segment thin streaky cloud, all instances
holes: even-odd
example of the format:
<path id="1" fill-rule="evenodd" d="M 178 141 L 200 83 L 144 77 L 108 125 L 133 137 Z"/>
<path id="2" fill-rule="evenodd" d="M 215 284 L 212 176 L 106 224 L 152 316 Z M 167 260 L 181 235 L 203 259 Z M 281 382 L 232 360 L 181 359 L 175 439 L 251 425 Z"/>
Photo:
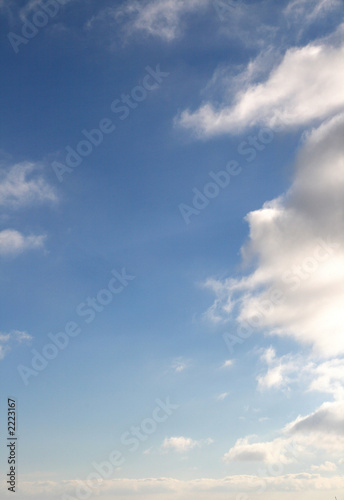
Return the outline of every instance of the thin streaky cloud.
<path id="1" fill-rule="evenodd" d="M 134 0 L 126 2 L 123 6 L 116 8 L 108 8 L 102 11 L 96 16 L 89 20 L 87 24 L 89 28 L 98 20 L 103 20 L 111 18 L 115 20 L 119 23 L 124 22 L 126 34 L 130 36 L 137 32 L 147 34 L 161 39 L 169 43 L 181 35 L 181 27 L 183 16 L 188 13 L 201 11 L 210 4 L 210 0 L 156 0 L 141 2 Z"/>
<path id="2" fill-rule="evenodd" d="M 292 0 L 283 11 L 284 15 L 290 23 L 294 22 L 302 23 L 304 27 L 310 24 L 319 19 L 323 19 L 327 14 L 338 11 L 343 8 L 343 3 L 339 0 Z"/>

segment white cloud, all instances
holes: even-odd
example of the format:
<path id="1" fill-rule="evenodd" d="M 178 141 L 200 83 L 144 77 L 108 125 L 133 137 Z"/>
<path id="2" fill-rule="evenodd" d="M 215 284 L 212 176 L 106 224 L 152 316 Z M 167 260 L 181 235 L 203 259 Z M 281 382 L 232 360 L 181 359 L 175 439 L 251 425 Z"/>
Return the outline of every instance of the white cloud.
<path id="1" fill-rule="evenodd" d="M 0 342 L 7 342 L 10 338 L 10 334 L 6 334 L 0 333 Z"/>
<path id="2" fill-rule="evenodd" d="M 341 0 L 292 0 L 283 11 L 284 15 L 290 23 L 297 24 L 302 24 L 305 26 L 311 24 L 318 19 L 323 19 L 328 13 L 334 12 L 343 8 L 343 4 Z"/>
<path id="3" fill-rule="evenodd" d="M 5 256 L 16 255 L 28 250 L 43 248 L 46 237 L 45 235 L 32 235 L 26 236 L 22 234 L 16 230 L 11 229 L 7 229 L 0 232 L 0 255 Z"/>
<path id="4" fill-rule="evenodd" d="M 298 464 L 304 468 L 307 467 L 307 463 L 321 460 L 327 456 L 334 460 L 339 461 L 342 455 L 342 451 L 344 444 L 343 436 L 336 436 L 335 432 L 331 432 L 327 427 L 320 429 L 307 429 L 305 433 L 300 430 L 300 433 L 293 433 L 291 437 L 287 435 L 287 429 L 285 429 L 281 436 L 276 438 L 271 441 L 256 441 L 256 436 L 248 436 L 237 440 L 235 444 L 223 457 L 224 462 L 257 462 L 267 464 L 278 465 L 282 472 L 285 467 Z"/>
<path id="5" fill-rule="evenodd" d="M 250 442 L 257 437 L 255 436 L 246 436 L 248 437 L 238 439 L 235 444 L 224 456 L 224 462 L 237 461 L 252 462 L 277 463 L 289 463 L 293 460 L 290 457 L 290 449 L 292 451 L 291 440 L 287 438 L 278 438 L 270 442 Z"/>
<path id="6" fill-rule="evenodd" d="M 25 5 L 25 6 L 20 9 L 19 12 L 19 16 L 23 22 L 24 21 L 25 21 L 30 13 L 42 5 L 42 1 L 40 0 L 29 0 Z"/>
<path id="7" fill-rule="evenodd" d="M 181 436 L 179 437 L 175 437 L 165 438 L 162 447 L 165 449 L 171 449 L 174 451 L 181 452 L 185 452 L 190 450 L 197 446 L 197 441 L 192 440 L 191 438 L 186 438 Z"/>
<path id="8" fill-rule="evenodd" d="M 342 456 L 342 450 L 344 446 L 344 424 L 343 420 L 344 400 L 324 403 L 312 413 L 304 416 L 299 416 L 280 430 L 279 436 L 271 441 L 257 441 L 257 436 L 248 436 L 238 439 L 234 445 L 223 457 L 225 462 L 260 462 L 268 464 L 277 464 L 284 465 L 296 463 L 305 465 L 311 459 L 313 463 L 322 459 L 326 456 L 331 457 L 331 461 L 339 461 Z M 330 465 L 328 460 L 325 468 L 324 464 L 316 470 L 332 472 L 336 470 L 336 466 Z"/>
<path id="9" fill-rule="evenodd" d="M 261 389 L 281 388 L 287 386 L 292 382 L 291 375 L 294 375 L 294 380 L 297 380 L 300 375 L 300 370 L 305 369 L 304 361 L 301 356 L 284 355 L 280 358 L 277 358 L 274 349 L 271 347 L 264 351 L 260 359 L 268 365 L 268 371 L 263 375 L 257 376 L 258 386 Z"/>
<path id="10" fill-rule="evenodd" d="M 52 202 L 57 202 L 57 196 L 54 190 L 43 178 L 40 174 L 40 169 L 36 164 L 26 162 L 13 165 L 9 168 L 0 170 L 0 205 L 15 209 L 24 207 L 35 203 Z"/>
<path id="11" fill-rule="evenodd" d="M 337 466 L 335 463 L 328 461 L 327 461 L 320 465 L 312 465 L 311 468 L 312 471 L 321 472 L 333 472 L 337 470 Z"/>
<path id="12" fill-rule="evenodd" d="M 299 497 L 305 500 L 323 500 L 325 491 L 328 498 L 334 497 L 338 490 L 342 490 L 344 486 L 344 478 L 340 475 L 332 477 L 322 477 L 317 473 L 283 474 L 276 476 L 268 475 L 260 477 L 253 475 L 234 475 L 221 478 L 199 478 L 191 480 L 182 480 L 169 477 L 135 479 L 137 478 L 120 478 L 104 480 L 101 485 L 94 485 L 94 491 L 100 494 L 102 499 L 107 500 L 124 497 L 129 500 L 150 500 L 154 498 L 177 498 L 191 500 L 218 500 L 228 500 L 228 494 L 242 492 L 243 496 L 248 493 L 252 500 L 258 500 L 262 498 L 261 489 L 265 484 L 264 499 L 269 500 L 276 500 L 276 491 L 280 500 L 294 500 Z M 22 500 L 30 498 L 48 500 L 66 495 L 75 496 L 75 489 L 86 483 L 79 480 L 53 481 L 44 480 L 44 481 L 21 481 Z M 91 480 L 87 484 L 92 484 Z"/>
<path id="13" fill-rule="evenodd" d="M 148 455 L 152 453 L 153 451 L 153 447 L 151 447 L 143 451 L 144 456 L 145 455 Z"/>
<path id="14" fill-rule="evenodd" d="M 9 347 L 0 343 L 0 360 L 1 360 L 5 357 L 6 353 L 10 350 Z M 1 343 L 1 339 L 0 341 Z"/>
<path id="15" fill-rule="evenodd" d="M 229 368 L 233 366 L 233 360 L 226 360 L 221 367 L 222 368 L 224 369 Z"/>
<path id="16" fill-rule="evenodd" d="M 331 460 L 339 461 L 342 457 L 342 451 L 344 447 L 344 428 L 343 419 L 344 401 L 334 401 L 324 403 L 311 414 L 304 416 L 299 416 L 292 422 L 286 425 L 283 431 L 284 435 L 291 436 L 291 439 L 307 449 L 310 454 L 322 460 L 325 456 L 331 458 Z"/>
<path id="17" fill-rule="evenodd" d="M 18 13 L 21 20 L 24 21 L 28 19 L 30 20 L 30 15 L 36 11 L 41 10 L 45 11 L 42 8 L 42 0 L 29 0 L 23 7 L 19 9 L 19 13 Z M 65 5 L 71 3 L 76 0 L 65 0 L 61 2 L 57 2 L 59 9 L 60 9 Z M 43 4 L 44 6 L 44 1 Z"/>
<path id="18" fill-rule="evenodd" d="M 250 240 L 242 251 L 245 262 L 255 258 L 257 263 L 252 273 L 239 279 L 230 278 L 222 282 L 208 281 L 207 285 L 214 290 L 217 296 L 215 303 L 210 309 L 210 319 L 225 320 L 235 315 L 239 325 L 252 331 L 258 328 L 267 334 L 290 337 L 303 345 L 309 346 L 320 356 L 337 356 L 344 353 L 344 290 L 342 285 L 344 278 L 344 201 L 343 197 L 344 183 L 344 115 L 338 115 L 307 135 L 298 159 L 294 182 L 286 194 L 266 204 L 259 210 L 249 213 L 247 217 L 250 228 Z M 280 375 L 276 369 L 275 380 L 270 380 L 271 385 L 279 383 Z"/>
<path id="19" fill-rule="evenodd" d="M 270 369 L 264 377 L 259 377 L 258 379 L 260 387 L 269 387 L 267 388 L 276 387 L 280 387 L 283 385 L 287 384 L 289 380 L 287 379 L 285 374 L 289 371 L 288 365 L 279 365 Z M 293 371 L 294 371 L 294 366 L 289 369 Z"/>
<path id="20" fill-rule="evenodd" d="M 58 199 L 54 190 L 44 179 L 42 175 L 42 170 L 39 165 L 27 162 L 12 165 L 0 168 L 0 206 L 6 207 L 6 209 L 22 209 L 33 205 L 45 203 L 55 203 Z M 46 237 L 45 235 L 25 235 L 14 229 L 7 229 L 0 231 L 0 255 L 16 255 L 28 250 L 42 248 Z M 9 214 L 3 214 L 3 221 L 9 218 Z"/>
<path id="21" fill-rule="evenodd" d="M 14 330 L 9 333 L 4 333 L 0 332 L 0 360 L 3 359 L 7 352 L 11 351 L 11 343 L 16 342 L 20 345 L 23 341 L 28 342 L 32 340 L 32 336 L 24 331 Z"/>
<path id="22" fill-rule="evenodd" d="M 255 79 L 254 68 L 260 66 L 254 65 L 245 71 L 242 78 L 242 90 L 238 91 L 233 98 L 230 92 L 225 98 L 221 105 L 215 106 L 210 102 L 206 102 L 197 110 L 193 112 L 186 110 L 176 119 L 176 123 L 195 132 L 199 136 L 207 137 L 227 133 L 236 134 L 242 132 L 246 128 L 258 125 L 271 127 L 282 126 L 286 128 L 309 125 L 315 121 L 327 118 L 344 109 L 344 88 L 342 84 L 342 76 L 344 72 L 344 46 L 331 45 L 327 40 L 317 44 L 310 44 L 301 48 L 292 48 L 287 51 L 282 61 L 277 64 L 271 72 L 266 80 L 260 83 L 250 82 Z"/>
<path id="23" fill-rule="evenodd" d="M 122 7 L 111 11 L 118 19 L 122 16 L 129 16 L 129 20 L 127 24 L 127 30 L 130 34 L 139 31 L 155 36 L 167 41 L 171 41 L 180 35 L 180 31 L 182 19 L 185 14 L 203 9 L 209 5 L 210 0 L 154 0 L 143 2 L 135 0 L 130 0 Z"/>
<path id="24" fill-rule="evenodd" d="M 230 394 L 229 392 L 226 392 L 222 393 L 217 396 L 216 395 L 216 399 L 219 401 L 222 401 L 227 398 Z"/>
<path id="25" fill-rule="evenodd" d="M 267 371 L 262 375 L 257 375 L 258 387 L 261 389 L 281 388 L 288 387 L 292 384 L 298 384 L 300 388 L 304 389 L 308 392 L 320 392 L 331 395 L 337 401 L 344 401 L 344 362 L 343 358 L 334 358 L 321 362 L 309 356 L 301 354 L 287 354 L 277 358 L 274 349 L 270 347 L 264 351 L 261 357 L 261 361 L 267 365 Z"/>
<path id="26" fill-rule="evenodd" d="M 184 453 L 190 451 L 196 447 L 200 447 L 205 444 L 210 444 L 214 441 L 210 438 L 203 440 L 197 441 L 190 438 L 182 437 L 184 436 L 175 437 L 165 438 L 161 447 L 166 450 L 170 450 L 175 451 L 179 453 Z"/>
<path id="27" fill-rule="evenodd" d="M 191 12 L 195 13 L 202 12 L 212 3 L 212 0 L 153 0 L 147 1 L 129 0 L 119 7 L 112 7 L 101 10 L 98 14 L 90 19 L 87 24 L 87 28 L 91 28 L 97 21 L 104 21 L 108 22 L 114 19 L 118 24 L 122 21 L 126 34 L 130 36 L 138 32 L 144 33 L 161 39 L 165 41 L 169 42 L 181 36 L 184 17 Z"/>
<path id="28" fill-rule="evenodd" d="M 304 417 L 299 416 L 299 417 L 285 427 L 285 432 L 289 434 L 300 434 L 304 435 L 308 433 L 319 434 L 327 436 L 333 434 L 344 443 L 344 421 L 343 417 L 344 413 L 344 401 L 335 401 L 333 402 L 325 402 L 313 413 Z"/>
<path id="29" fill-rule="evenodd" d="M 171 368 L 175 373 L 180 373 L 184 371 L 189 366 L 190 362 L 189 360 L 185 360 L 183 357 L 180 357 L 176 358 L 172 361 Z"/>
<path id="30" fill-rule="evenodd" d="M 30 335 L 26 332 L 25 331 L 13 330 L 10 335 L 19 343 L 21 343 L 25 341 L 27 342 L 32 340 L 32 336 Z"/>
<path id="31" fill-rule="evenodd" d="M 279 27 L 265 22 L 265 16 L 259 5 L 248 5 L 242 0 L 128 0 L 117 7 L 107 7 L 91 18 L 86 24 L 87 30 L 96 26 L 109 27 L 112 31 L 112 45 L 113 43 L 113 33 L 120 33 L 122 37 L 129 38 L 134 35 L 150 36 L 169 43 L 179 39 L 186 33 L 191 20 L 200 19 L 206 19 L 214 38 L 220 35 L 220 43 L 223 43 L 223 37 L 230 38 L 240 42 L 251 49 L 257 49 L 258 46 L 263 47 L 270 45 L 271 41 L 279 31 Z"/>
<path id="32" fill-rule="evenodd" d="M 317 391 L 332 394 L 335 400 L 344 400 L 344 360 L 339 358 L 335 358 L 319 364 L 313 368 L 311 382 L 309 388 L 310 391 Z"/>

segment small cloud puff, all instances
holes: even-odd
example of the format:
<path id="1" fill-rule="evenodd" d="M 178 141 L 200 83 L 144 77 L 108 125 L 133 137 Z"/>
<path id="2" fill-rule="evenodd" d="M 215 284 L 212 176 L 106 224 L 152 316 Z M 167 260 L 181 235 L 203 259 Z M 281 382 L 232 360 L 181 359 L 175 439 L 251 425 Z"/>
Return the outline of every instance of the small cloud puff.
<path id="1" fill-rule="evenodd" d="M 203 440 L 197 441 L 190 438 L 182 437 L 184 436 L 175 437 L 165 438 L 161 447 L 165 450 L 171 450 L 180 453 L 184 453 L 189 451 L 197 447 L 199 447 L 213 443 L 213 440 L 210 438 Z"/>
<path id="2" fill-rule="evenodd" d="M 32 235 L 26 236 L 16 230 L 12 229 L 8 229 L 0 232 L 0 255 L 4 256 L 17 255 L 25 251 L 35 249 L 43 248 L 46 237 L 45 235 Z"/>
<path id="3" fill-rule="evenodd" d="M 28 332 L 16 330 L 12 330 L 11 332 L 7 333 L 0 332 L 0 360 L 4 358 L 7 352 L 11 350 L 10 344 L 13 342 L 17 342 L 19 345 L 23 342 L 29 342 L 32 340 L 32 336 L 27 333 Z"/>

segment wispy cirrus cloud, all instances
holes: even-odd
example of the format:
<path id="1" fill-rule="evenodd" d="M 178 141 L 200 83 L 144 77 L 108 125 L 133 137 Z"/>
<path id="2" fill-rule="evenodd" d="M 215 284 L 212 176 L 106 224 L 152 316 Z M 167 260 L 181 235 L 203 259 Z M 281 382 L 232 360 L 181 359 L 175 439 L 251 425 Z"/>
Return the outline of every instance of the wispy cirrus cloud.
<path id="1" fill-rule="evenodd" d="M 90 27 L 99 20 L 112 19 L 124 23 L 125 32 L 129 35 L 139 32 L 153 36 L 169 42 L 180 36 L 183 17 L 188 13 L 205 9 L 210 4 L 210 0 L 152 0 L 143 2 L 135 0 L 129 0 L 120 7 L 108 8 L 102 11 L 88 22 L 87 26 Z"/>
<path id="2" fill-rule="evenodd" d="M 51 2 L 51 5 L 43 0 L 31 0 L 27 1 L 24 5 L 22 5 L 14 0 L 0 0 L 0 10 L 6 11 L 5 12 L 12 21 L 20 19 L 23 22 L 30 20 L 30 15 L 34 14 L 36 11 L 40 10 L 44 12 L 53 12 L 57 13 L 61 7 L 67 4 L 74 2 L 76 0 L 58 0 Z"/>
<path id="3" fill-rule="evenodd" d="M 343 2 L 340 0 L 291 0 L 285 8 L 283 12 L 285 16 L 290 23 L 298 23 L 303 25 L 303 29 L 320 18 L 324 19 L 324 17 L 330 13 L 334 13 L 343 9 Z"/>
<path id="4" fill-rule="evenodd" d="M 149 35 L 167 42 L 171 42 L 183 36 L 186 32 L 189 22 L 188 15 L 207 15 L 209 20 L 213 15 L 217 22 L 217 30 L 223 35 L 238 39 L 245 45 L 254 37 L 256 43 L 260 48 L 268 46 L 276 36 L 278 31 L 285 30 L 284 22 L 279 27 L 272 25 L 260 3 L 247 5 L 245 1 L 239 0 L 143 0 L 128 0 L 118 7 L 107 7 L 91 18 L 86 25 L 89 28 L 93 27 L 97 22 L 116 23 L 118 28 L 121 24 L 124 32 L 129 37 L 135 34 Z M 292 0 L 284 9 L 283 15 L 288 24 L 289 36 L 293 37 L 295 32 L 300 33 L 300 18 L 302 21 L 302 30 L 309 26 L 315 21 L 337 11 L 342 7 L 341 0 Z M 270 11 L 277 8 L 275 3 L 271 0 L 267 2 Z M 255 27 L 255 35 L 252 31 L 253 26 Z M 240 19 L 240 26 L 237 24 Z"/>

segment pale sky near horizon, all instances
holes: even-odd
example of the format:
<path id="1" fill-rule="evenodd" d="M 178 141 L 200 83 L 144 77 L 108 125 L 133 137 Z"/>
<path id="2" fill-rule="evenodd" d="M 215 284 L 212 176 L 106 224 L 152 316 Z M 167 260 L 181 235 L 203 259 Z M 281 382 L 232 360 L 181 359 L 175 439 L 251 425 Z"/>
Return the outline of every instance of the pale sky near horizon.
<path id="1" fill-rule="evenodd" d="M 7 397 L 16 399 L 18 428 L 16 494 L 18 500 L 150 499 L 207 500 L 316 500 L 343 499 L 344 399 L 344 143 L 344 0 L 12 0 L 0 1 L 2 78 L 1 85 L 0 202 L 1 323 L 0 328 L 0 463 L 2 496 L 11 498 L 7 482 Z"/>

